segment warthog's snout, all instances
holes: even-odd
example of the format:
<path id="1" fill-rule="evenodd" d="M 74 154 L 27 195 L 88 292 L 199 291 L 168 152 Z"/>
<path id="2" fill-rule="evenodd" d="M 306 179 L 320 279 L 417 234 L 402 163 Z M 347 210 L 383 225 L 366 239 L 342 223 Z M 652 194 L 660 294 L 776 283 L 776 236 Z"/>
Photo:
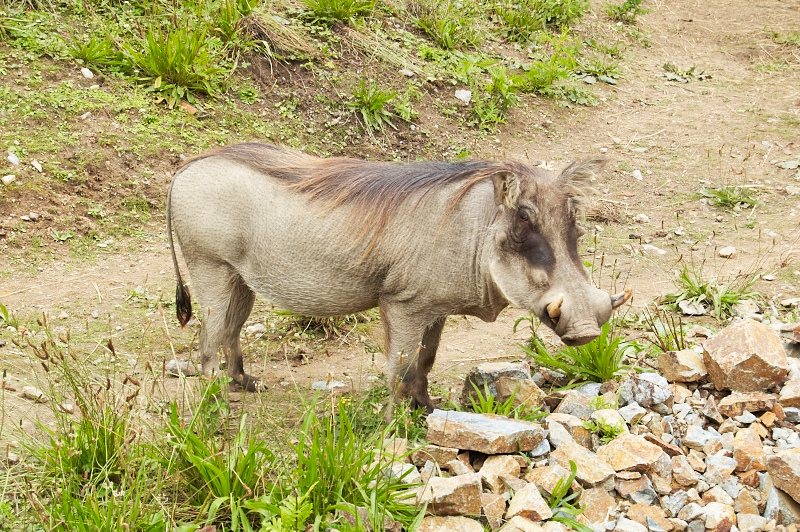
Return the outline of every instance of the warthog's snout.
<path id="1" fill-rule="evenodd" d="M 599 290 L 577 301 L 565 301 L 565 296 L 561 294 L 551 298 L 545 309 L 546 316 L 543 321 L 559 335 L 562 342 L 570 346 L 578 346 L 587 344 L 596 338 L 601 334 L 601 327 L 610 317 L 613 310 L 621 306 L 629 300 L 632 295 L 632 289 L 626 288 L 622 293 L 611 295 Z"/>

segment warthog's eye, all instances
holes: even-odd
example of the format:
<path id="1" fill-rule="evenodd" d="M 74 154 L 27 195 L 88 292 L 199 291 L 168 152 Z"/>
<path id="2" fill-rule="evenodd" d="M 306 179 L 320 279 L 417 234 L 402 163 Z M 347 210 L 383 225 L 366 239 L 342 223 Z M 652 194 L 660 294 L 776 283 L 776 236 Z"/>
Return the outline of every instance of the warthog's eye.
<path id="1" fill-rule="evenodd" d="M 529 220 L 529 216 L 525 211 L 521 210 L 519 210 L 518 213 L 519 219 L 526 222 Z"/>

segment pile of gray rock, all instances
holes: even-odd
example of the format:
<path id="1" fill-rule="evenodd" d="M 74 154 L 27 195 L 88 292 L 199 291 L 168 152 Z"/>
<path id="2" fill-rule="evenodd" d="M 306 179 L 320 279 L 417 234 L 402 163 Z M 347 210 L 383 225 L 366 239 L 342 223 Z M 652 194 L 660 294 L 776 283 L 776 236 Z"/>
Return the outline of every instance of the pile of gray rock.
<path id="1" fill-rule="evenodd" d="M 800 326 L 778 332 L 754 320 L 740 320 L 689 350 L 661 354 L 658 360 L 659 373 L 637 373 L 619 383 L 590 384 L 548 396 L 539 388 L 548 372 L 532 374 L 525 363 L 490 363 L 476 367 L 466 380 L 463 401 L 473 392 L 472 381 L 502 401 L 512 396 L 520 404 L 537 405 L 550 412 L 540 424 L 493 415 L 437 410 L 428 417 L 427 444 L 410 450 L 402 439 L 390 442 L 395 457 L 392 473 L 422 485 L 415 493 L 416 503 L 428 510 L 419 532 L 500 530 L 504 532 L 567 531 L 545 501 L 560 478 L 568 477 L 571 461 L 578 467 L 572 490 L 580 492 L 579 504 L 585 511 L 575 519 L 595 531 L 665 532 L 676 531 L 797 531 L 800 518 L 800 360 L 788 357 L 783 342 L 800 341 Z"/>

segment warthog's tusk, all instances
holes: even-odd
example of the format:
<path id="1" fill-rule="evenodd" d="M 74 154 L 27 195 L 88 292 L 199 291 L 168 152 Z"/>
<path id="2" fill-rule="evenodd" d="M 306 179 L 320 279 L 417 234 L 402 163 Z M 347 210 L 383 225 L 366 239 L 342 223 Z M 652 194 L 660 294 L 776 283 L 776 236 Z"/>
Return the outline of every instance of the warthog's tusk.
<path id="1" fill-rule="evenodd" d="M 622 293 L 610 295 L 612 308 L 617 308 L 624 304 L 631 298 L 632 294 L 632 288 L 625 288 Z"/>
<path id="2" fill-rule="evenodd" d="M 548 315 L 553 321 L 557 320 L 560 316 L 561 312 L 561 306 L 564 299 L 563 295 L 559 295 L 557 299 L 548 304 L 546 308 Z"/>

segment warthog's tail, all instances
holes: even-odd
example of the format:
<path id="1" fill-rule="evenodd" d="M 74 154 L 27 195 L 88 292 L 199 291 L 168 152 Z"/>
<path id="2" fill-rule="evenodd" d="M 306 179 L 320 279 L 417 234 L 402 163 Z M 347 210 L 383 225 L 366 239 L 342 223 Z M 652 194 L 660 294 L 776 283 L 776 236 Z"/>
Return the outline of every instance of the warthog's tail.
<path id="1" fill-rule="evenodd" d="M 185 326 L 192 316 L 192 312 L 191 297 L 186 285 L 183 281 L 178 264 L 173 239 L 171 223 L 171 197 L 172 187 L 177 174 L 173 178 L 168 193 L 166 209 L 166 225 L 168 242 L 171 253 L 177 279 L 176 294 L 176 313 L 181 327 Z"/>

